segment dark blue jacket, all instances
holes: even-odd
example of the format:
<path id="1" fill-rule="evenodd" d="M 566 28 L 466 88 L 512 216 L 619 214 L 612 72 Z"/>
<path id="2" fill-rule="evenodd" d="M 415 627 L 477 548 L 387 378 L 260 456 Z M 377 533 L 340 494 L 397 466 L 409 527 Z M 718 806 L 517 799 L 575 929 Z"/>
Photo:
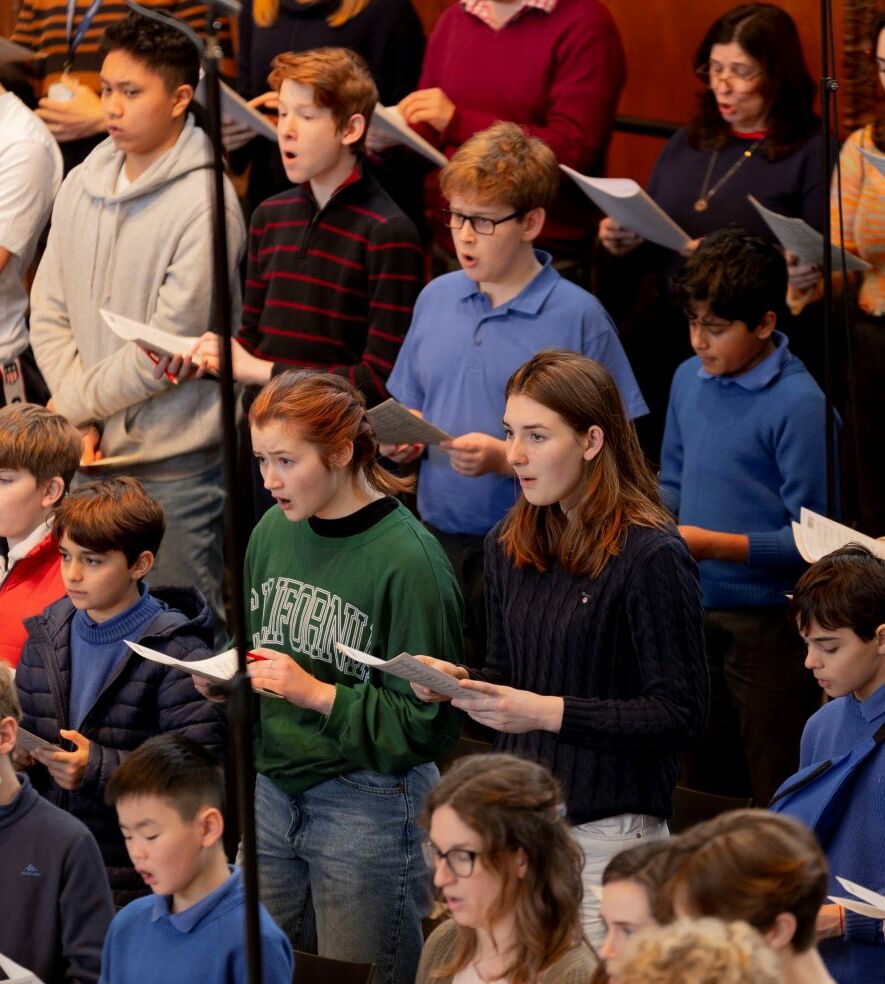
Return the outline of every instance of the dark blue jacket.
<path id="1" fill-rule="evenodd" d="M 225 743 L 225 723 L 215 704 L 207 701 L 195 690 L 191 675 L 130 653 L 115 669 L 78 729 L 93 744 L 81 786 L 73 793 L 57 787 L 43 767 L 35 766 L 30 772 L 33 785 L 49 800 L 81 819 L 96 837 L 114 887 L 134 886 L 128 855 L 117 822 L 115 810 L 104 805 L 104 790 L 112 773 L 127 754 L 155 734 L 177 730 L 220 755 Z M 24 620 L 29 635 L 15 676 L 23 713 L 21 726 L 51 742 L 68 747 L 58 731 L 70 728 L 69 707 L 71 676 L 71 623 L 76 610 L 67 596 L 47 607 L 42 614 Z M 151 593 L 168 607 L 157 615 L 137 641 L 179 659 L 202 659 L 213 655 L 213 625 L 211 613 L 202 595 L 194 588 L 167 588 Z"/>

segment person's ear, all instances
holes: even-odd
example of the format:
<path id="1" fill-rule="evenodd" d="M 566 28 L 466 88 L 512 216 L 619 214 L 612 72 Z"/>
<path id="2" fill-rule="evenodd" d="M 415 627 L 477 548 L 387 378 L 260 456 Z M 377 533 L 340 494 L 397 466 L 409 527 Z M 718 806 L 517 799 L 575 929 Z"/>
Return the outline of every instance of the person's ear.
<path id="1" fill-rule="evenodd" d="M 349 146 L 359 141 L 365 133 L 367 128 L 365 117 L 361 114 L 353 114 L 342 129 L 342 142 L 345 146 Z"/>
<path id="2" fill-rule="evenodd" d="M 776 327 L 777 321 L 777 317 L 776 313 L 772 311 L 768 311 L 763 317 L 759 324 L 753 332 L 759 339 L 764 340 L 770 338 Z"/>
<path id="3" fill-rule="evenodd" d="M 183 84 L 176 87 L 173 94 L 172 114 L 173 118 L 179 118 L 184 114 L 194 97 L 194 87 L 188 84 Z"/>
<path id="4" fill-rule="evenodd" d="M 516 853 L 515 871 L 517 879 L 523 879 L 527 873 L 528 867 L 528 858 L 523 848 L 519 848 Z"/>
<path id="5" fill-rule="evenodd" d="M 59 476 L 54 476 L 46 482 L 45 482 L 42 489 L 41 508 L 47 509 L 55 506 L 61 499 L 65 492 L 65 484 L 63 479 Z"/>
<path id="6" fill-rule="evenodd" d="M 522 233 L 521 237 L 523 242 L 532 242 L 540 235 L 546 220 L 546 210 L 542 207 L 538 207 L 528 211 L 523 217 L 522 222 Z"/>
<path id="7" fill-rule="evenodd" d="M 601 452 L 605 441 L 603 429 L 597 425 L 592 425 L 585 434 L 582 439 L 584 460 L 589 461 L 593 460 Z"/>
<path id="8" fill-rule="evenodd" d="M 347 442 L 346 446 L 339 452 L 331 456 L 329 460 L 329 468 L 334 471 L 343 469 L 349 466 L 353 458 L 354 448 L 353 442 Z"/>
<path id="9" fill-rule="evenodd" d="M 130 573 L 134 579 L 141 579 L 147 574 L 154 564 L 155 556 L 151 551 L 145 550 L 137 557 L 135 561 L 130 567 Z"/>
<path id="10" fill-rule="evenodd" d="M 885 624 L 880 624 L 875 631 L 875 638 L 879 655 L 885 656 Z"/>
<path id="11" fill-rule="evenodd" d="M 10 754 L 15 746 L 18 726 L 16 720 L 11 716 L 0 718 L 0 756 Z"/>
<path id="12" fill-rule="evenodd" d="M 770 927 L 763 935 L 764 940 L 773 950 L 780 951 L 790 947 L 796 932 L 797 922 L 795 915 L 788 912 L 783 912 L 778 914 Z"/>
<path id="13" fill-rule="evenodd" d="M 224 829 L 224 822 L 221 812 L 215 807 L 205 807 L 198 814 L 196 818 L 201 841 L 203 847 L 211 847 L 222 837 Z"/>

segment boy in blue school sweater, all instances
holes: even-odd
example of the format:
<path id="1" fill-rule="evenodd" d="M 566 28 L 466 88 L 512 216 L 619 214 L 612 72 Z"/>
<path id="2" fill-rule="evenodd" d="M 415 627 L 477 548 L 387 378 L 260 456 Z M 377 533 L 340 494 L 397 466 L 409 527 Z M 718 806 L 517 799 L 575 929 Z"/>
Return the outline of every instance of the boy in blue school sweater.
<path id="1" fill-rule="evenodd" d="M 700 567 L 712 688 L 707 734 L 697 749 L 685 755 L 683 781 L 689 786 L 723 794 L 752 795 L 758 805 L 766 805 L 781 782 L 797 768 L 800 737 L 806 720 L 820 705 L 820 690 L 802 673 L 801 648 L 788 618 L 785 598 L 804 566 L 793 540 L 791 525 L 803 507 L 826 513 L 824 395 L 776 327 L 787 290 L 787 265 L 777 249 L 744 231 L 731 228 L 707 236 L 674 281 L 674 292 L 687 312 L 694 355 L 677 369 L 672 384 L 661 458 L 661 492 Z"/>
<path id="2" fill-rule="evenodd" d="M 797 583 L 789 608 L 807 647 L 805 667 L 812 672 L 816 687 L 832 699 L 808 720 L 801 742 L 800 770 L 845 755 L 871 737 L 885 725 L 885 562 L 860 545 L 851 544 L 826 556 L 809 568 Z M 824 846 L 830 871 L 829 894 L 846 895 L 835 876 L 846 878 L 880 893 L 885 892 L 885 838 L 881 835 L 885 810 L 885 744 L 880 744 L 859 768 L 832 834 Z M 830 926 L 829 936 L 820 942 L 820 952 L 833 978 L 843 984 L 858 984 L 885 980 L 885 940 L 882 922 L 832 905 L 824 906 L 817 926 Z M 787 802 L 783 812 L 791 812 Z"/>
<path id="3" fill-rule="evenodd" d="M 240 870 L 227 864 L 222 841 L 224 780 L 221 767 L 204 747 L 181 735 L 165 734 L 148 740 L 121 764 L 110 780 L 106 794 L 107 805 L 116 807 L 119 822 L 133 866 L 154 894 L 128 904 L 112 921 L 104 946 L 100 984 L 193 984 L 198 981 L 244 984 L 248 980 L 245 935 L 244 891 Z M 293 963 L 289 941 L 261 905 L 259 918 L 262 955 L 262 977 L 265 984 L 291 984 Z"/>

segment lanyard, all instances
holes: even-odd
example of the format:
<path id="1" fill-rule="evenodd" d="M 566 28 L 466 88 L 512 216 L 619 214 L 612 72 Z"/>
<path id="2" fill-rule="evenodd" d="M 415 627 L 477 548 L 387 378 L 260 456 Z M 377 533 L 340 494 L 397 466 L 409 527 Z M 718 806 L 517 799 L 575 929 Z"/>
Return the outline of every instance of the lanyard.
<path id="1" fill-rule="evenodd" d="M 69 70 L 73 62 L 74 55 L 84 36 L 89 29 L 96 14 L 103 0 L 93 0 L 84 14 L 75 34 L 73 28 L 77 0 L 68 0 L 66 23 L 66 38 L 68 49 L 64 67 L 65 71 Z"/>

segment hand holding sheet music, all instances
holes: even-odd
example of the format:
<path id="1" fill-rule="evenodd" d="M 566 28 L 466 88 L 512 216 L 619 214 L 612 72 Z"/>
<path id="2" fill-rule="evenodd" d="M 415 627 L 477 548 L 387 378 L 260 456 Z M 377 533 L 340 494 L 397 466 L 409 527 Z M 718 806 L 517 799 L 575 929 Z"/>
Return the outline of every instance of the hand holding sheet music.
<path id="1" fill-rule="evenodd" d="M 408 653 L 402 653 L 390 660 L 384 660 L 340 643 L 336 643 L 336 648 L 343 654 L 357 662 L 427 688 L 441 695 L 468 701 L 479 699 L 481 695 L 464 690 L 452 676 L 426 665 Z"/>
<path id="2" fill-rule="evenodd" d="M 836 879 L 844 889 L 856 898 L 852 899 L 843 897 L 830 896 L 830 900 L 848 910 L 869 918 L 877 920 L 885 920 L 885 896 L 865 887 L 841 877 L 837 876 Z"/>
<path id="3" fill-rule="evenodd" d="M 29 753 L 36 751 L 45 751 L 52 752 L 61 751 L 60 747 L 46 740 L 19 726 L 17 730 L 16 741 L 16 746 Z"/>
<path id="4" fill-rule="evenodd" d="M 451 436 L 423 418 L 413 413 L 393 398 L 390 398 L 366 412 L 372 423 L 379 444 L 438 444 L 444 441 L 452 440 Z"/>
<path id="5" fill-rule="evenodd" d="M 407 124 L 400 111 L 396 106 L 386 107 L 378 103 L 374 109 L 370 126 L 379 130 L 383 136 L 391 141 L 408 147 L 438 166 L 443 168 L 448 162 L 447 157 Z"/>
<path id="6" fill-rule="evenodd" d="M 193 349 L 199 340 L 197 336 L 180 336 L 109 311 L 103 308 L 99 312 L 107 325 L 118 337 L 134 342 L 149 351 L 161 356 L 173 356 L 186 354 Z"/>
<path id="7" fill-rule="evenodd" d="M 220 79 L 221 111 L 223 117 L 232 119 L 236 122 L 246 127 L 256 134 L 277 143 L 277 128 L 266 116 L 254 108 L 233 89 Z M 206 88 L 205 79 L 201 76 L 194 97 L 196 102 L 205 105 L 206 97 Z"/>

